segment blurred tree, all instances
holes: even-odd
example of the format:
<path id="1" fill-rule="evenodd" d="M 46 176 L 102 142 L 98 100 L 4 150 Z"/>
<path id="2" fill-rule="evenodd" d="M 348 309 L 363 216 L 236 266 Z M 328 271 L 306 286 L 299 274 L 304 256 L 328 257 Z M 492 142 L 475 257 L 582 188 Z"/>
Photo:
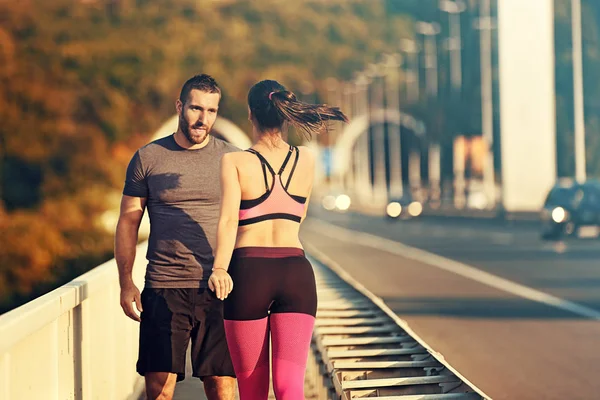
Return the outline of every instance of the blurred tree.
<path id="1" fill-rule="evenodd" d="M 478 16 L 478 0 L 467 0 L 467 10 L 461 14 L 463 85 L 459 99 L 450 91 L 448 55 L 442 39 L 448 35 L 448 18 L 438 8 L 438 0 L 306 0 L 296 1 L 272 0 L 250 1 L 144 0 L 26 0 L 0 3 L 0 191 L 0 312 L 65 281 L 111 256 L 112 235 L 97 222 L 110 205 L 105 193 L 121 190 L 125 167 L 133 151 L 148 140 L 153 130 L 174 113 L 174 103 L 182 82 L 198 72 L 210 73 L 220 82 L 224 92 L 220 114 L 247 129 L 246 91 L 257 79 L 276 78 L 294 90 L 311 83 L 311 101 L 327 99 L 325 81 L 330 75 L 347 81 L 384 53 L 398 52 L 399 38 L 413 38 L 422 45 L 422 38 L 413 36 L 414 21 L 437 21 L 443 33 L 438 36 L 439 94 L 435 100 L 422 96 L 417 104 L 403 104 L 404 109 L 426 122 L 429 135 L 448 147 L 456 134 L 478 135 L 481 131 L 479 36 L 472 23 Z M 573 176 L 573 111 L 571 51 L 570 0 L 556 0 L 556 60 L 558 171 L 560 176 Z M 583 0 L 584 59 L 588 168 L 591 174 L 600 175 L 600 105 L 599 2 Z M 495 70 L 495 132 L 499 133 L 497 74 Z"/>
<path id="2" fill-rule="evenodd" d="M 332 0 L 328 1 L 306 0 L 294 2 L 275 0 L 255 2 L 240 1 L 152 0 L 29 0 L 0 3 L 0 203 L 0 312 L 40 294 L 111 257 L 113 235 L 97 222 L 110 205 L 105 194 L 122 188 L 125 167 L 133 151 L 147 140 L 155 129 L 175 112 L 174 103 L 181 85 L 190 76 L 202 72 L 212 74 L 221 85 L 224 93 L 220 114 L 247 129 L 246 94 L 251 84 L 265 78 L 277 79 L 294 90 L 307 81 L 315 83 L 316 99 L 325 99 L 324 81 L 329 75 L 347 79 L 383 52 L 394 51 L 399 37 L 408 35 L 411 23 L 403 13 L 390 13 L 385 1 Z"/>
<path id="3" fill-rule="evenodd" d="M 15 212 L 8 218 L 3 218 L 0 223 L 0 243 L 2 243 L 2 252 L 0 252 L 0 311 L 16 296 L 28 294 L 36 285 L 48 282 L 52 277 L 52 265 L 68 254 L 68 244 L 59 231 L 38 215 L 33 213 Z"/>

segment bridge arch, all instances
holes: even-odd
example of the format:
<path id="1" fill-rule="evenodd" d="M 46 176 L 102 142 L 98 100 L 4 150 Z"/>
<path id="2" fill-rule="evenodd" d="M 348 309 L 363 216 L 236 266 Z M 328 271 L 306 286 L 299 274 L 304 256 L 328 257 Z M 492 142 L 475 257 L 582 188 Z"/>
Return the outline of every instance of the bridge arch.
<path id="1" fill-rule="evenodd" d="M 353 118 L 350 123 L 346 126 L 341 135 L 338 139 L 334 148 L 332 174 L 342 175 L 346 174 L 352 165 L 352 151 L 359 137 L 367 132 L 371 126 L 384 123 L 397 125 L 412 132 L 416 137 L 423 137 L 426 133 L 425 125 L 422 121 L 418 120 L 409 114 L 400 112 L 393 109 L 380 109 L 369 114 L 365 114 Z"/>

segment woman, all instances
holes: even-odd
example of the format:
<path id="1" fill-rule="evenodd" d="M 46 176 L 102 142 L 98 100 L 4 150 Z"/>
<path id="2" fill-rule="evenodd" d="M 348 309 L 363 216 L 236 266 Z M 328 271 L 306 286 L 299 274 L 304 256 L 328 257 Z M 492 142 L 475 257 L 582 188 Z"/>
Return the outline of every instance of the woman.
<path id="1" fill-rule="evenodd" d="M 248 95 L 249 118 L 253 126 L 254 144 L 248 151 L 225 154 L 221 162 L 222 200 L 213 273 L 209 279 L 209 286 L 224 303 L 224 315 L 227 340 L 238 381 L 241 400 L 254 399 L 267 399 L 269 387 L 269 332 L 272 344 L 274 391 L 277 399 L 304 399 L 304 376 L 317 306 L 316 290 L 313 270 L 306 258 L 298 236 L 300 224 L 305 217 L 314 176 L 314 157 L 307 148 L 291 146 L 284 140 L 282 133 L 285 125 L 290 124 L 306 133 L 308 137 L 325 129 L 329 120 L 347 121 L 346 117 L 338 108 L 303 103 L 276 81 L 266 80 L 253 85 Z"/>

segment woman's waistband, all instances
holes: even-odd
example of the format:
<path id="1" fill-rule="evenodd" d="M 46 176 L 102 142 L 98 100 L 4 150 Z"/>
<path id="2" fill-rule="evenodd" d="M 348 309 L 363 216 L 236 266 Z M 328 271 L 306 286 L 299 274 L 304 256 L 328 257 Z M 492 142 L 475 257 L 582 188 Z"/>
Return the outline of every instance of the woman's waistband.
<path id="1" fill-rule="evenodd" d="M 302 248 L 290 247 L 242 247 L 234 249 L 233 253 L 233 257 L 244 257 L 267 258 L 275 258 L 298 257 L 304 257 L 305 253 Z"/>

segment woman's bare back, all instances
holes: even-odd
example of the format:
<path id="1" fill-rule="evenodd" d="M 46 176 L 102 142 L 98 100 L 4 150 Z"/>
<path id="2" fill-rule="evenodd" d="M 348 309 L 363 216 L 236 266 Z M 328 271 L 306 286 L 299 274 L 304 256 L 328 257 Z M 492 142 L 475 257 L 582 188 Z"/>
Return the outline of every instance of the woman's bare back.
<path id="1" fill-rule="evenodd" d="M 254 246 L 265 247 L 302 247 L 298 237 L 300 223 L 285 219 L 269 219 L 239 227 L 235 247 L 250 247 Z M 265 180 L 260 160 L 256 154 L 245 151 L 235 153 L 235 163 L 237 168 L 240 185 L 242 201 L 258 199 L 266 193 Z M 299 146 L 299 157 L 287 190 L 290 195 L 308 198 L 305 204 L 307 208 L 314 175 L 314 155 L 307 147 Z M 255 148 L 267 161 L 277 173 L 284 162 L 289 152 L 289 146 L 270 149 L 261 146 Z M 282 187 L 286 185 L 293 168 L 295 154 L 292 155 L 280 177 L 276 174 L 275 179 L 281 179 Z M 269 188 L 273 187 L 273 177 L 267 168 L 266 178 Z"/>

